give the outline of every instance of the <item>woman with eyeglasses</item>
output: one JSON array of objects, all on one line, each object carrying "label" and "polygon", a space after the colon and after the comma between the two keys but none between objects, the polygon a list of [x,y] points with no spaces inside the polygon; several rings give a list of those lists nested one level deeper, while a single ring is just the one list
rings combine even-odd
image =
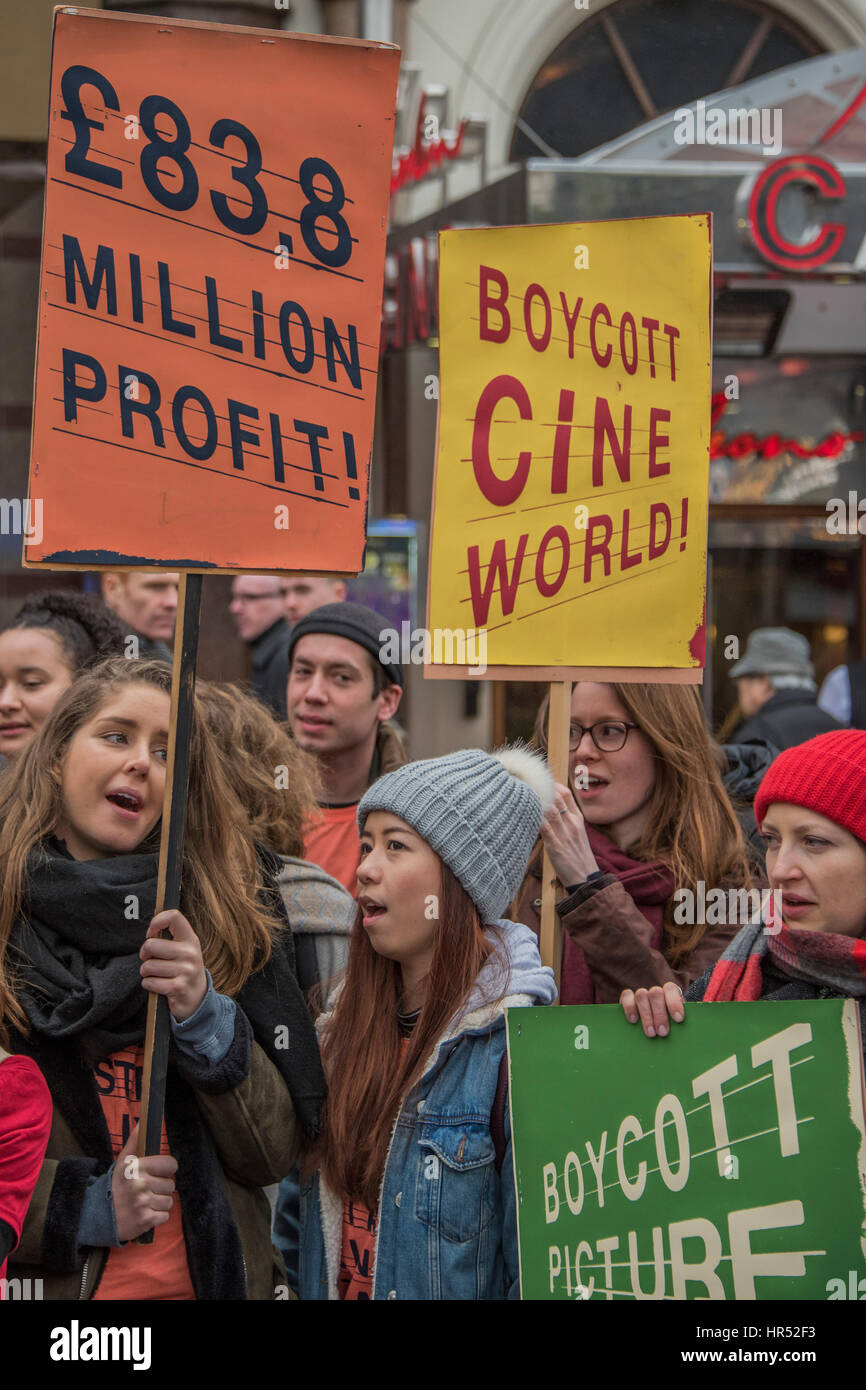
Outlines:
[{"label": "woman with eyeglasses", "polygon": [[[564,893],[557,907],[564,929],[560,1001],[565,1004],[617,1002],[623,989],[674,983],[684,989],[716,960],[739,929],[740,898],[730,891],[751,887],[748,858],[737,818],[725,790],[697,691],[693,686],[578,682],[573,688],[569,750],[569,787],[557,784],[556,801],[542,824],[542,838]],[[540,844],[530,864],[513,916],[538,931],[540,922],[542,858]],[[535,742],[546,749],[547,700],[536,721]],[[721,909],[710,891],[717,888],[727,889]]]}]

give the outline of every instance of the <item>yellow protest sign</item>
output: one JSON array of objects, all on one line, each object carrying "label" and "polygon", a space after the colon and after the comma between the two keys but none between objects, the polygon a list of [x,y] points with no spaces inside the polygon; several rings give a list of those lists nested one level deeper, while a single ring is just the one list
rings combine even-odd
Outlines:
[{"label": "yellow protest sign", "polygon": [[704,657],[704,615],[711,374],[711,239],[709,214],[588,223],[447,231],[440,234],[440,409],[428,594],[429,631],[460,633],[462,642],[435,643],[433,675],[456,675],[454,663],[475,664],[474,674],[553,678],[555,673],[596,668],[621,672],[621,678],[700,680]]}]

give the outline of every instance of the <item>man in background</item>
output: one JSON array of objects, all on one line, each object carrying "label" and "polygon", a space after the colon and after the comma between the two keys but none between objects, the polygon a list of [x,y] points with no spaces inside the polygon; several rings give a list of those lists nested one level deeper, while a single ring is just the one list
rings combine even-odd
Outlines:
[{"label": "man in background", "polygon": [[729,737],[728,742],[738,744],[761,738],[781,751],[823,733],[842,727],[838,721],[817,706],[816,687],[808,640],[803,635],[786,628],[761,628],[749,634],[745,655],[730,671],[730,676],[737,681],[738,701],[744,720]]},{"label": "man in background", "polygon": [[276,576],[258,575],[239,575],[232,581],[232,597],[229,607],[238,635],[249,647],[252,659],[251,686],[256,696],[284,720],[286,716],[285,694],[288,669],[288,649],[289,627],[285,617],[279,581]]},{"label": "man in background", "polygon": [[367,607],[349,602],[335,602],[317,608],[297,622],[289,639],[288,716],[297,744],[316,757],[325,787],[321,814],[305,831],[304,858],[322,867],[354,895],[360,854],[355,812],[362,795],[375,780],[408,760],[402,734],[388,722],[396,714],[403,692],[403,667],[380,660],[385,619]]},{"label": "man in background", "polygon": [[139,657],[162,660],[171,663],[172,653],[169,645],[173,639],[178,602],[179,573],[156,569],[144,571],[105,571],[100,578],[104,602],[115,612],[129,634],[137,639]]},{"label": "man in background", "polygon": [[326,604],[345,601],[346,595],[346,585],[343,580],[324,577],[317,575],[297,575],[280,580],[280,587],[285,609],[285,614],[290,624],[294,624],[314,609]]}]

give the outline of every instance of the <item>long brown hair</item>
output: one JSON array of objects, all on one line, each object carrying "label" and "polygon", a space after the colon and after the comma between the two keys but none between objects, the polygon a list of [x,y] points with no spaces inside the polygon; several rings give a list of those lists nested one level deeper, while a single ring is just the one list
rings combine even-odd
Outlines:
[{"label": "long brown hair", "polygon": [[[663,861],[669,868],[678,887],[696,892],[698,882],[703,881],[708,889],[724,883],[751,886],[749,860],[739,823],[724,787],[714,744],[708,731],[697,687],[676,684],[611,682],[609,686],[627,714],[650,741],[657,770],[644,834],[627,852],[640,861]],[[673,922],[673,897],[665,910],[665,953],[676,967],[688,957],[708,929],[706,924],[681,925]],[[544,698],[537,717],[532,741],[546,752],[548,696]]]},{"label": "long brown hair", "polygon": [[344,986],[321,1037],[322,1058],[329,1087],[320,1139],[309,1157],[307,1167],[320,1166],[329,1186],[345,1199],[356,1199],[375,1211],[393,1125],[401,1103],[421,1075],[428,1056],[452,1018],[466,1002],[481,967],[494,948],[484,934],[475,905],[448,867],[440,861],[441,883],[433,954],[423,1005],[407,1045],[403,1047],[397,1016],[402,981],[398,963],[375,952],[362,925],[360,908],[352,937]]},{"label": "long brown hair", "polygon": [[[257,901],[261,872],[242,806],[224,777],[222,762],[194,696],[190,743],[188,808],[185,831],[181,907],[200,939],[203,957],[217,991],[234,996],[250,974],[265,962],[282,927]],[[62,768],[71,738],[122,686],[152,685],[170,696],[172,671],[164,663],[113,657],[83,674],[64,692],[40,731],[0,780],[0,1016],[26,1032],[26,1021],[5,966],[10,933],[21,911],[26,885],[28,856],[37,844],[53,833],[62,811]],[[159,821],[135,852],[155,851],[159,842]]]},{"label": "long brown hair", "polygon": [[298,746],[288,730],[262,703],[233,684],[199,681],[196,687],[203,716],[214,736],[225,767],[225,774],[243,805],[254,838],[280,854],[303,858],[303,833],[305,824],[316,811],[320,792],[320,776],[313,758]]}]

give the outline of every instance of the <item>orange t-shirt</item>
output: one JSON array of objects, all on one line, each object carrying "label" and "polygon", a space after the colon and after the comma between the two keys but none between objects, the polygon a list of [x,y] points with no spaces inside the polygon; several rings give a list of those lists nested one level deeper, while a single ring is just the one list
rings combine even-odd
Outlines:
[{"label": "orange t-shirt", "polygon": [[[196,1299],[188,1266],[179,1198],[175,1192],[169,1221],[156,1227],[152,1244],[142,1246],[133,1240],[120,1247],[111,1247],[98,1287],[93,1296],[94,1300],[151,1300],[180,1301]],[[143,1063],[143,1046],[125,1048],[100,1061],[95,1068],[96,1083],[115,1158],[120,1153],[140,1116]],[[170,1153],[164,1122],[159,1153],[165,1155]]]},{"label": "orange t-shirt", "polygon": [[377,1230],[377,1218],[363,1205],[356,1202],[343,1202],[342,1237],[338,1286],[339,1299],[347,1301],[368,1301],[372,1298],[373,1270]]},{"label": "orange t-shirt", "polygon": [[[358,1202],[344,1201],[342,1213],[342,1233],[340,1263],[337,1284],[339,1298],[344,1301],[372,1301],[373,1272],[378,1226],[377,1217],[365,1206]],[[403,1051],[407,1048],[410,1040],[408,1036],[401,1039]]]},{"label": "orange t-shirt", "polygon": [[360,844],[356,818],[357,802],[347,806],[322,807],[314,820],[305,829],[304,858],[320,867],[335,878],[354,896],[357,890],[356,872],[360,861]]}]

